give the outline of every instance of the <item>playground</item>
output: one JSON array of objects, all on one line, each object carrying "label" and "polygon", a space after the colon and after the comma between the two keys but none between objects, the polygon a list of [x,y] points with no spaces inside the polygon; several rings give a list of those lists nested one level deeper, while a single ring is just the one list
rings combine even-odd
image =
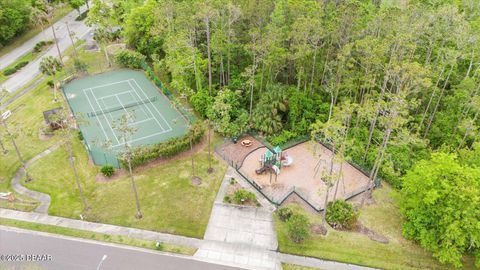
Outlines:
[{"label": "playground", "polygon": [[[327,175],[330,169],[330,161],[332,157],[332,151],[319,143],[308,141],[284,150],[278,147],[269,150],[266,146],[251,150],[245,157],[239,168],[240,172],[251,181],[254,181],[269,198],[276,202],[281,202],[293,189],[317,209],[323,208],[326,189],[326,184],[321,180],[322,176]],[[342,167],[340,164],[334,164],[333,169],[335,174],[342,168],[342,174],[337,186],[331,187],[329,194],[330,201],[337,190],[336,198],[348,198],[361,192],[368,182],[368,177],[360,171],[347,162],[343,162]],[[235,147],[239,149],[247,148],[240,143],[228,147]],[[235,151],[231,150],[229,151],[235,154]]]},{"label": "playground", "polygon": [[135,132],[127,143],[134,147],[143,146],[158,143],[184,134],[188,131],[186,121],[166,96],[155,87],[142,72],[127,70],[120,70],[92,76],[72,81],[63,88],[64,93],[72,112],[75,116],[88,147],[93,160],[98,165],[109,164],[116,165],[115,156],[124,144],[118,124],[120,118],[127,113],[132,116],[129,120],[128,126],[133,128]]}]

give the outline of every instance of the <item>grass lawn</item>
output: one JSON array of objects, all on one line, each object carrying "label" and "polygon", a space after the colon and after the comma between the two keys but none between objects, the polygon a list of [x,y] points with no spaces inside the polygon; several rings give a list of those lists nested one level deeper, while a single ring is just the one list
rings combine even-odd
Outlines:
[{"label": "grass lawn", "polygon": [[[51,146],[57,141],[56,137],[45,140],[40,139],[39,134],[40,129],[44,126],[44,122],[42,112],[45,110],[55,108],[61,104],[52,102],[53,96],[50,89],[46,84],[46,82],[42,82],[36,87],[14,102],[6,108],[12,110],[12,116],[7,120],[10,129],[15,135],[15,139],[24,160],[28,160],[39,153]],[[16,153],[10,140],[2,136],[2,140],[8,150],[7,154],[0,153],[0,192],[12,191],[10,184],[10,180],[13,176],[20,166]],[[35,208],[35,205],[19,203],[0,202],[0,207],[10,208],[27,211]],[[32,203],[31,199],[16,194],[14,195],[18,198]],[[4,132],[3,127],[0,130],[3,136]]]},{"label": "grass lawn", "polygon": [[[402,218],[395,201],[396,191],[385,185],[374,192],[374,197],[377,203],[366,207],[362,211],[360,215],[360,221],[369,228],[389,238],[390,244],[382,244],[371,240],[365,235],[352,232],[341,232],[329,228],[328,236],[312,236],[301,244],[295,244],[288,238],[285,223],[281,222],[275,214],[275,220],[280,252],[303,255],[367,266],[384,269],[453,269],[448,265],[442,265],[428,252],[415,243],[402,238]],[[321,223],[321,216],[306,212],[297,205],[291,205],[296,212],[303,212],[309,216],[310,222]],[[467,266],[463,269],[475,269],[472,260],[467,260]]]},{"label": "grass lawn", "polygon": [[[201,238],[206,228],[214,199],[226,169],[224,165],[214,158],[213,164],[215,171],[212,175],[207,175],[207,150],[203,149],[195,155],[196,171],[203,181],[200,186],[192,186],[190,179],[190,158],[186,157],[154,167],[139,170],[135,172],[135,178],[139,194],[141,207],[144,217],[139,220],[134,217],[136,210],[130,181],[126,174],[112,181],[100,183],[93,179],[99,169],[88,163],[88,156],[81,143],[77,140],[74,145],[77,167],[88,202],[92,209],[88,216],[89,220],[105,223],[171,233]],[[73,218],[78,218],[83,208],[74,182],[72,170],[68,163],[66,151],[61,148],[48,156],[38,161],[31,166],[30,172],[35,180],[25,184],[29,188],[50,194],[53,199],[48,214]]]},{"label": "grass lawn", "polygon": [[282,266],[283,270],[319,270],[319,268],[315,268],[302,266],[298,265],[283,263],[282,262]]},{"label": "grass lawn", "polygon": [[123,236],[98,233],[49,225],[40,224],[29,222],[0,218],[0,225],[19,228],[36,231],[58,234],[67,236],[87,239],[112,243],[121,244],[143,248],[161,250],[162,251],[182,254],[191,256],[196,252],[196,248],[186,247],[162,242],[161,249],[157,249],[155,246],[155,242],[146,240]]},{"label": "grass lawn", "polygon": [[[0,49],[0,57],[10,52],[38,34],[42,31],[40,27],[41,26],[35,27],[34,26],[29,29],[27,29],[24,33],[19,36],[15,38],[8,44]],[[55,7],[53,22],[54,23],[56,22],[65,16],[73,10],[68,4],[62,4]]]}]

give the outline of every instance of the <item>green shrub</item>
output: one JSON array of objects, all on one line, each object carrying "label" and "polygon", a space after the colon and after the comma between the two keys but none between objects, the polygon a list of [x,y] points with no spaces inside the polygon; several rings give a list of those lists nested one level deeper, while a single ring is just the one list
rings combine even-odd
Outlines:
[{"label": "green shrub", "polygon": [[232,203],[232,198],[230,196],[226,195],[225,194],[223,202],[224,201],[226,203]]},{"label": "green shrub", "polygon": [[307,216],[306,216],[302,214],[293,214],[286,222],[287,227],[288,235],[292,241],[296,243],[300,243],[304,241],[305,239],[309,237],[309,228],[310,224]]},{"label": "green shrub", "polygon": [[41,51],[42,51],[42,49],[46,46],[53,44],[53,41],[51,40],[47,40],[49,41],[41,41],[35,44],[34,49],[33,47],[33,52],[37,53]]},{"label": "green shrub", "polygon": [[137,52],[128,50],[122,50],[115,55],[115,61],[119,64],[125,67],[136,69],[138,69],[142,68],[142,64],[145,60],[145,56]]},{"label": "green shrub", "polygon": [[82,21],[87,17],[88,13],[89,10],[87,10],[85,11],[78,16],[76,17],[75,21]]},{"label": "green shrub", "polygon": [[3,74],[6,76],[8,76],[13,74],[18,70],[14,68],[16,67],[9,67],[11,68],[6,68],[3,70]]},{"label": "green shrub", "polygon": [[109,165],[105,165],[101,168],[101,172],[104,176],[109,177],[110,177],[114,174],[115,170],[113,166]]},{"label": "green shrub", "polygon": [[229,181],[231,185],[233,185],[237,182],[236,181],[234,177],[231,177],[230,181]]},{"label": "green shrub", "polygon": [[293,212],[291,208],[285,207],[281,207],[283,208],[278,209],[277,213],[280,220],[284,222],[288,220],[293,214]]},{"label": "green shrub", "polygon": [[279,135],[268,138],[268,141],[273,145],[283,145],[289,141],[299,136],[297,133],[291,131],[285,130],[283,130]]},{"label": "green shrub", "polygon": [[332,227],[342,229],[351,229],[355,226],[357,219],[357,214],[354,209],[351,203],[347,202],[343,200],[337,200],[334,202],[329,202],[327,207],[326,220]]},{"label": "green shrub", "polygon": [[244,204],[248,202],[252,202],[256,201],[256,197],[255,194],[244,189],[239,189],[235,191],[233,201],[237,204]]},{"label": "green shrub", "polygon": [[17,71],[18,70],[22,68],[28,64],[30,62],[28,61],[20,61],[22,62],[18,62],[14,67]]},{"label": "green shrub", "polygon": [[50,88],[53,88],[54,86],[54,81],[53,80],[49,80],[48,79],[47,84]]},{"label": "green shrub", "polygon": [[83,133],[80,131],[78,131],[78,138],[81,142],[82,141],[84,140]]},{"label": "green shrub", "polygon": [[[192,143],[195,144],[199,142],[202,137],[204,133],[204,129],[200,122],[198,122],[192,126],[186,135],[180,137],[174,138],[164,142],[157,144],[139,148],[135,149],[134,152],[133,157],[131,161],[132,167],[136,167],[158,158],[168,158],[173,156],[176,154],[186,150],[190,148],[190,137],[192,137]],[[122,165],[126,168],[128,164],[125,161],[122,161]]]}]

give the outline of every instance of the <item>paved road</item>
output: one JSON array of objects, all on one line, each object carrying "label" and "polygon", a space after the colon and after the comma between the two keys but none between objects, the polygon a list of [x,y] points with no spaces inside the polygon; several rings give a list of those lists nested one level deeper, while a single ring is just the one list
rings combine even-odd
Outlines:
[{"label": "paved road", "polygon": [[[85,39],[86,37],[90,37],[89,32],[92,29],[85,25],[83,21],[74,21],[78,14],[79,13],[75,10],[54,24],[59,45],[61,52],[64,52],[67,48],[71,46],[71,42],[68,36],[67,28],[65,23],[69,22],[70,31],[75,33],[76,39]],[[10,93],[21,87],[36,77],[40,73],[39,69],[40,57],[30,63],[25,67],[16,73],[9,79],[2,84]],[[49,39],[53,39],[53,35],[50,27],[26,42],[11,52],[1,57],[0,58],[0,70],[12,63],[19,57],[32,50],[36,43],[42,40]],[[51,46],[44,54],[43,56],[58,56],[57,50],[55,46]],[[82,6],[82,10],[86,9]]]},{"label": "paved road", "polygon": [[[187,256],[174,255],[136,248],[66,237],[61,237],[50,234],[34,232],[0,226],[0,258],[8,254],[29,254],[44,255],[47,260],[51,257],[51,261],[31,263],[29,264],[41,267],[40,269],[48,269],[91,270],[96,269],[103,256],[108,255],[100,267],[103,270],[117,270],[138,269],[147,270],[151,269],[174,270],[185,270],[189,269],[208,270],[240,270],[240,268],[236,268],[203,262],[199,261]],[[28,264],[25,262],[16,264],[0,262],[0,265],[19,266]]]}]

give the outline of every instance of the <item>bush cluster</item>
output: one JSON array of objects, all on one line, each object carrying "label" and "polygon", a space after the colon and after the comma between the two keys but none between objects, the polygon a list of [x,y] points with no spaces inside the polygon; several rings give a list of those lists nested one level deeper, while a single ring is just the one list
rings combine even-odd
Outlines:
[{"label": "bush cluster", "polygon": [[33,52],[39,53],[38,52],[42,51],[42,49],[46,46],[53,44],[53,41],[49,40],[47,41],[41,41],[35,44],[35,45],[33,49]]},{"label": "bush cluster", "polygon": [[115,61],[119,64],[125,67],[136,69],[140,69],[142,68],[142,64],[145,60],[145,56],[137,52],[128,50],[122,50],[115,55]]},{"label": "bush cluster", "polygon": [[109,165],[105,165],[101,168],[101,172],[104,176],[109,177],[110,177],[114,174],[115,170],[113,166]]},{"label": "bush cluster", "polygon": [[287,130],[283,130],[279,135],[268,138],[268,141],[273,145],[283,145],[289,141],[298,137],[300,135],[296,133],[297,132]]},{"label": "bush cluster", "polygon": [[[174,138],[164,142],[157,144],[140,148],[135,149],[133,155],[131,162],[132,167],[136,167],[158,158],[167,158],[171,157],[180,152],[187,150],[190,146],[190,137],[192,137],[192,143],[195,144],[199,142],[202,137],[204,133],[204,129],[200,122],[198,122],[192,126],[186,135],[180,137]],[[126,161],[122,160],[122,166],[127,167],[128,165]]]},{"label": "bush cluster", "polygon": [[281,207],[277,212],[278,215],[281,221],[286,222],[293,214],[293,210],[291,208],[285,207]]},{"label": "bush cluster", "polygon": [[354,209],[351,203],[349,203],[343,200],[337,200],[334,202],[329,202],[327,207],[326,220],[333,228],[342,229],[352,229],[355,225],[357,221],[357,214]]},{"label": "bush cluster", "polygon": [[287,229],[288,233],[288,235],[292,241],[296,243],[300,243],[304,241],[305,239],[309,237],[310,233],[309,231],[310,223],[307,216],[306,216],[302,214],[293,214],[286,222]]},{"label": "bush cluster", "polygon": [[87,10],[85,11],[78,16],[76,17],[75,21],[82,21],[87,17],[88,13],[89,10]]},{"label": "bush cluster", "polygon": [[12,75],[25,66],[30,62],[28,61],[22,61],[18,63],[13,67],[8,68],[4,69],[3,74],[6,76]]},{"label": "bush cluster", "polygon": [[233,201],[237,204],[242,204],[242,205],[248,202],[252,202],[256,201],[256,195],[251,192],[244,189],[237,189],[234,194]]}]

